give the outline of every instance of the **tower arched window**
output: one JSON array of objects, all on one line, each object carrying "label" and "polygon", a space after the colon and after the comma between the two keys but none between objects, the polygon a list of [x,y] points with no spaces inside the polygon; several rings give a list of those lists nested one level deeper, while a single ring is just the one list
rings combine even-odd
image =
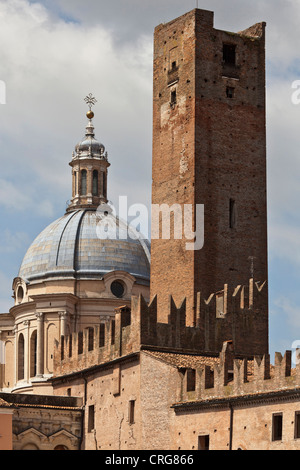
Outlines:
[{"label": "tower arched window", "polygon": [[98,172],[99,171],[95,170],[93,172],[92,190],[93,197],[94,196],[98,196]]},{"label": "tower arched window", "polygon": [[25,350],[24,337],[22,333],[19,335],[18,344],[18,380],[24,380],[24,348]]},{"label": "tower arched window", "polygon": [[81,195],[86,195],[87,193],[87,172],[86,170],[82,170],[81,173]]}]

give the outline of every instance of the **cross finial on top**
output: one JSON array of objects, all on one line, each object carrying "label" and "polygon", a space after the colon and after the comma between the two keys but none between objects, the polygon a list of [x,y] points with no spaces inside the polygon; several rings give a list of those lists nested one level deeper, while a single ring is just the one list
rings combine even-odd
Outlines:
[{"label": "cross finial on top", "polygon": [[84,101],[88,104],[90,111],[93,105],[94,106],[97,102],[96,98],[94,97],[93,96],[91,92],[90,94],[86,96],[84,100],[86,100]]},{"label": "cross finial on top", "polygon": [[92,105],[93,107],[97,102],[96,98],[91,93],[85,97],[85,101],[89,107],[89,113],[88,111],[87,116],[90,120],[91,119],[94,117],[94,114],[91,109],[92,109]]}]

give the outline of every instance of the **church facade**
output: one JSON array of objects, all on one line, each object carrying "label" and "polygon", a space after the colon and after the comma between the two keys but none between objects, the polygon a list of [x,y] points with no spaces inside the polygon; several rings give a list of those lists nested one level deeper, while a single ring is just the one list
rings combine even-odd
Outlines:
[{"label": "church facade", "polygon": [[[169,23],[159,25],[154,32],[153,139],[153,171],[152,204],[192,209],[193,229],[197,235],[197,206],[204,205],[204,244],[187,250],[188,237],[152,238],[150,268],[150,247],[145,241],[132,237],[117,239],[108,235],[112,227],[129,231],[109,210],[107,189],[109,162],[105,147],[95,139],[92,105],[96,104],[91,94],[86,99],[89,109],[85,135],[72,154],[72,198],[65,215],[45,229],[36,239],[27,252],[13,286],[15,304],[8,313],[0,317],[1,339],[5,346],[5,361],[0,370],[0,399],[12,418],[13,448],[26,448],[32,441],[40,449],[65,447],[86,450],[207,450],[300,449],[300,370],[292,368],[291,353],[277,354],[274,367],[269,356],[268,323],[267,210],[266,189],[265,29],[265,23],[259,23],[237,34],[214,29],[212,12],[196,9]],[[47,405],[66,416],[69,429],[52,428],[50,415],[48,431],[35,424],[23,439],[26,404],[32,408]],[[100,238],[99,228],[104,222],[108,237]],[[21,419],[18,408],[25,408]],[[78,426],[72,427],[73,417]]]}]

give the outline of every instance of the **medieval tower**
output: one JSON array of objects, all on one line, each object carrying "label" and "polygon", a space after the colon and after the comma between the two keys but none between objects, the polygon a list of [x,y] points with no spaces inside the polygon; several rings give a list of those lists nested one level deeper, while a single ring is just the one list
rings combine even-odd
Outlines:
[{"label": "medieval tower", "polygon": [[[155,29],[154,42],[153,176],[152,201],[154,205],[166,205],[170,208],[175,204],[182,206],[182,215],[186,205],[193,207],[193,231],[197,233],[197,205],[204,205],[204,245],[191,250],[186,248],[187,238],[174,237],[169,240],[160,238],[152,239],[151,258],[151,296],[157,295],[158,315],[161,321],[167,321],[166,314],[171,295],[178,306],[186,298],[187,326],[196,325],[200,301],[219,291],[220,297],[216,316],[218,321],[227,315],[225,303],[227,295],[231,296],[237,285],[248,286],[251,278],[259,284],[267,281],[267,220],[266,197],[266,137],[265,114],[265,23],[259,23],[237,34],[213,29],[213,12],[196,9],[167,24],[161,24]],[[252,327],[256,329],[255,345],[248,342],[248,351],[265,354],[268,350],[268,296]],[[219,326],[223,332],[218,343],[231,339],[231,326]],[[205,318],[201,318],[198,327],[204,328]],[[224,284],[229,287],[224,292]]]}]

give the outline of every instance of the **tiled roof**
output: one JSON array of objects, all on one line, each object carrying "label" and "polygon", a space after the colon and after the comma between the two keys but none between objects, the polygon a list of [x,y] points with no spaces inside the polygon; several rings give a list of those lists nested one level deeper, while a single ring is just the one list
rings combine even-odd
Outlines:
[{"label": "tiled roof", "polygon": [[147,350],[146,353],[151,356],[155,358],[171,365],[175,367],[184,368],[200,369],[201,367],[208,366],[212,368],[216,365],[219,364],[220,360],[218,357],[192,355],[171,353],[155,351],[151,351]]},{"label": "tiled roof", "polygon": [[7,402],[1,398],[0,399],[0,408],[8,408],[13,406],[13,405]]}]

